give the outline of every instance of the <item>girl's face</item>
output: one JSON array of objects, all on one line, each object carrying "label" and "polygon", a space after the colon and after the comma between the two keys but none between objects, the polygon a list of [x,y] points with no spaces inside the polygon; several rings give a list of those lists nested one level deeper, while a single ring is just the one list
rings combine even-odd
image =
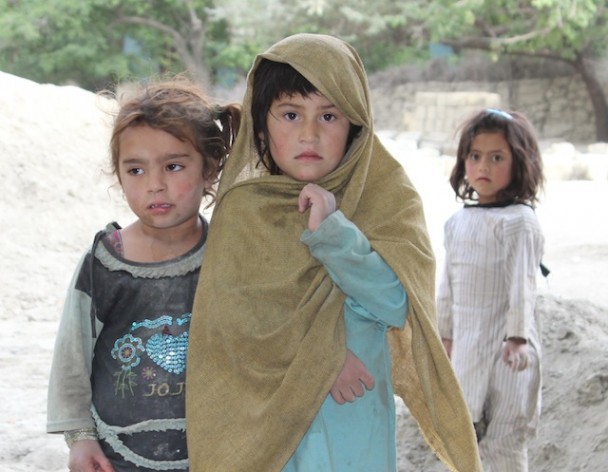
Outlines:
[{"label": "girl's face", "polygon": [[197,224],[205,183],[202,176],[204,160],[189,141],[181,141],[167,132],[143,125],[127,128],[119,138],[118,175],[121,185],[129,206],[144,226],[154,229],[179,229],[191,224]]},{"label": "girl's face", "polygon": [[346,151],[346,145],[351,124],[338,108],[322,95],[317,93],[305,97],[299,94],[293,96],[283,95],[273,102],[267,117],[269,151],[274,161],[284,174],[302,182],[314,182],[329,174],[338,167]]},{"label": "girl's face", "polygon": [[472,142],[470,152],[465,158],[465,170],[468,183],[475,190],[479,197],[479,204],[497,203],[497,194],[508,186],[511,181],[513,160],[510,148],[502,132],[483,132],[476,135]]}]

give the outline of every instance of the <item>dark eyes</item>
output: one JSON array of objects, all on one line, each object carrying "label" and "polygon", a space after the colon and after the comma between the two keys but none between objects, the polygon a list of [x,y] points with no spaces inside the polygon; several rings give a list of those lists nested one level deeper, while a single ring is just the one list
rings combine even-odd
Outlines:
[{"label": "dark eyes", "polygon": [[[491,161],[495,163],[498,162],[502,161],[505,157],[501,154],[494,154],[490,156]],[[476,153],[472,153],[467,156],[467,160],[475,161],[475,162],[480,160],[481,159],[481,155]]]},{"label": "dark eyes", "polygon": [[[170,172],[177,172],[183,169],[184,167],[183,165],[175,163],[171,163],[166,165],[166,170]],[[127,174],[131,175],[136,176],[144,174],[144,169],[140,168],[132,168],[128,170],[127,169]]]},{"label": "dark eyes", "polygon": [[[298,113],[294,112],[287,112],[283,115],[287,120],[292,121],[293,121],[297,120],[299,116]],[[322,115],[321,116],[322,121],[329,122],[333,121],[337,118],[334,114],[330,113],[326,113]]]}]

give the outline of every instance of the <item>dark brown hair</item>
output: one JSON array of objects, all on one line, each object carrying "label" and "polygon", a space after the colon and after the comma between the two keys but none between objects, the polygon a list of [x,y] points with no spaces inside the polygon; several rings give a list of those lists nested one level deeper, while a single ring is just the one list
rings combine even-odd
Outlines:
[{"label": "dark brown hair", "polygon": [[200,88],[193,82],[183,77],[179,76],[174,78],[148,83],[137,93],[128,97],[120,106],[114,121],[110,142],[112,172],[118,176],[118,167],[120,148],[120,136],[126,129],[137,126],[146,126],[167,132],[179,140],[190,142],[203,158],[203,178],[206,182],[204,196],[210,196],[212,204],[216,193],[214,187],[218,180],[228,154],[235,140],[241,118],[241,106],[237,104],[230,104],[223,106],[210,104]]},{"label": "dark brown hair", "polygon": [[542,189],[544,181],[541,156],[534,128],[528,119],[523,114],[518,112],[489,108],[479,111],[461,125],[460,130],[460,136],[455,165],[450,176],[450,183],[455,192],[457,197],[465,201],[474,201],[478,199],[474,190],[466,180],[465,162],[471,151],[471,147],[474,139],[479,133],[491,133],[498,132],[503,134],[512,154],[511,181],[507,187],[498,193],[497,201],[502,203],[511,202],[519,202],[534,205],[538,199],[538,194]]},{"label": "dark brown hair", "polygon": [[[278,175],[282,173],[270,154],[267,117],[273,102],[284,95],[290,96],[299,95],[306,97],[312,94],[319,94],[318,89],[309,81],[289,64],[276,62],[266,59],[262,59],[256,69],[253,82],[251,111],[252,115],[254,144],[258,153],[260,163],[269,170],[272,175]],[[346,144],[346,151],[362,127],[351,124]]]}]

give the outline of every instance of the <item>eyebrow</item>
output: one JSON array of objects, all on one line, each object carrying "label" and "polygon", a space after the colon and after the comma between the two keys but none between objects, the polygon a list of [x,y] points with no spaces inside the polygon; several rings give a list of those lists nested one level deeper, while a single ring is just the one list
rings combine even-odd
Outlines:
[{"label": "eyebrow", "polygon": [[[275,105],[279,108],[288,107],[298,108],[299,109],[304,107],[304,105],[298,104],[293,102],[289,100],[279,100],[277,104]],[[331,104],[321,106],[320,108],[323,110],[333,110],[331,109],[339,110],[337,106],[333,104],[329,103]]]},{"label": "eyebrow", "polygon": [[[193,156],[187,153],[170,153],[161,156],[160,159],[164,161],[169,161],[174,159],[185,158],[192,158]],[[122,164],[134,165],[146,162],[148,160],[133,156],[135,157],[130,157],[122,161],[121,160]]]},{"label": "eyebrow", "polygon": [[[495,149],[493,150],[485,151],[485,153],[505,153],[508,151],[505,149]],[[470,153],[475,152],[479,153],[483,152],[482,150],[474,148],[471,148],[469,152]]]}]

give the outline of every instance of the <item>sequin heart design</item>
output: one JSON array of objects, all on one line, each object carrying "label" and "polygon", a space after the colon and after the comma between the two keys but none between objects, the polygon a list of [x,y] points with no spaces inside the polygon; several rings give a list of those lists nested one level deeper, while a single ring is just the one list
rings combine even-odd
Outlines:
[{"label": "sequin heart design", "polygon": [[186,332],[178,336],[174,336],[169,334],[156,334],[150,337],[146,345],[146,351],[153,362],[168,372],[176,374],[181,374],[186,369],[186,360],[188,344],[188,333]]}]

